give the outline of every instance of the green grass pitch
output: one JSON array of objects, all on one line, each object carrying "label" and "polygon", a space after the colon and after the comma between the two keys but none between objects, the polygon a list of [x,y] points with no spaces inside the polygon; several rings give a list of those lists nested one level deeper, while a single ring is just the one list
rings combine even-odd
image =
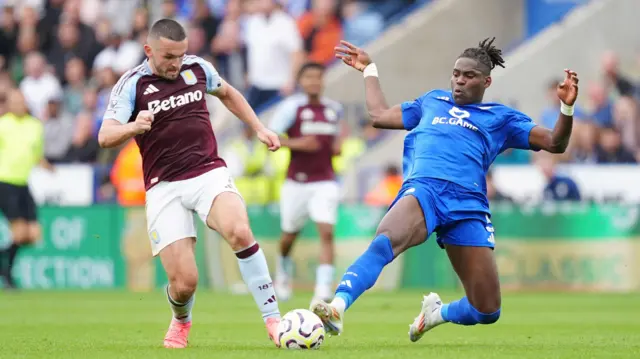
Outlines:
[{"label": "green grass pitch", "polygon": [[[407,338],[408,327],[420,308],[421,292],[367,293],[346,314],[345,333],[339,337],[329,337],[319,351],[288,351],[275,348],[267,339],[266,332],[251,297],[200,292],[197,297],[189,348],[185,350],[169,350],[162,348],[162,340],[170,319],[170,311],[161,292],[146,293],[110,292],[40,292],[0,293],[0,358],[94,358],[224,358],[381,358],[492,358],[541,359],[564,358],[580,359],[597,358],[640,358],[640,294],[572,294],[530,293],[508,294],[504,296],[502,317],[496,325],[465,327],[446,324],[425,335],[419,343],[411,343]],[[298,293],[293,301],[281,304],[281,311],[308,307],[309,293]],[[443,300],[447,301],[458,298],[460,294],[442,293]]]}]

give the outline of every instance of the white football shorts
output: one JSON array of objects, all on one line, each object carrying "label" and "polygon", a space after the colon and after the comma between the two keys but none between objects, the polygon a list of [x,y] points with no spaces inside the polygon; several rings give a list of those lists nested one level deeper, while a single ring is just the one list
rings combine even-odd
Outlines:
[{"label": "white football shorts", "polygon": [[213,202],[218,195],[224,192],[232,192],[240,195],[234,183],[229,171],[226,167],[220,167],[190,179],[171,182],[159,182],[146,193],[146,210],[147,226],[153,254],[155,256],[164,248],[170,244],[184,238],[196,237],[196,226],[194,212],[205,222]]},{"label": "white football shorts", "polygon": [[298,232],[302,229],[309,218],[316,223],[325,223],[335,225],[337,220],[340,197],[340,189],[338,183],[334,181],[326,181],[303,183],[287,179],[282,186],[280,199],[281,231],[288,233],[294,233]]}]

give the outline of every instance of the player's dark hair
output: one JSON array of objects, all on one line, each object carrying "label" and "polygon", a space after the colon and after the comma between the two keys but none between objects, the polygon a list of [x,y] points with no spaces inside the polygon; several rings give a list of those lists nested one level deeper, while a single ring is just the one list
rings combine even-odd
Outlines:
[{"label": "player's dark hair", "polygon": [[493,44],[495,37],[491,38],[492,39],[487,38],[480,42],[478,47],[465,49],[463,53],[458,58],[470,58],[475,60],[487,68],[486,72],[487,76],[496,66],[504,67],[505,60],[502,57],[502,50],[497,48]]},{"label": "player's dark hair", "polygon": [[319,70],[323,72],[327,69],[326,68],[323,64],[315,62],[308,62],[304,64],[303,64],[298,72],[297,76],[298,80],[306,71],[311,69],[315,69]]},{"label": "player's dark hair", "polygon": [[185,30],[181,24],[174,20],[165,18],[159,20],[154,23],[149,31],[149,36],[158,39],[162,37],[174,41],[181,41],[185,40],[187,36]]}]

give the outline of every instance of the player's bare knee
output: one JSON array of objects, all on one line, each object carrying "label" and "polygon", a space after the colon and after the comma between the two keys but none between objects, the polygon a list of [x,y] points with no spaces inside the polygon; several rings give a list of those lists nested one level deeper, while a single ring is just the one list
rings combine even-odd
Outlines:
[{"label": "player's bare knee", "polygon": [[241,223],[233,226],[230,232],[229,232],[227,240],[233,251],[238,251],[247,248],[255,242],[253,235],[248,223]]},{"label": "player's bare knee", "polygon": [[197,287],[198,279],[197,273],[183,273],[173,278],[173,280],[170,280],[170,285],[173,291],[178,294],[178,298],[189,298],[195,291]]}]

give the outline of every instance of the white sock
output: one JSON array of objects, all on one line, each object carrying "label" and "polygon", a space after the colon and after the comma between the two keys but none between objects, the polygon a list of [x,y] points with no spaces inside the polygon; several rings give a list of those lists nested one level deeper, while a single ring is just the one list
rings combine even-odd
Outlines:
[{"label": "white sock", "polygon": [[335,269],[333,265],[329,264],[321,264],[317,267],[316,276],[316,286],[315,291],[317,295],[327,296],[331,294],[332,290],[332,286],[335,273]]},{"label": "white sock", "polygon": [[331,303],[331,307],[332,306],[342,314],[344,313],[346,308],[346,304],[343,299],[339,297],[335,297]]},{"label": "white sock", "polygon": [[266,259],[264,254],[257,242],[247,248],[236,252],[237,257],[241,274],[262,314],[263,319],[274,317],[279,318],[280,314],[275,294]]},{"label": "white sock", "polygon": [[292,277],[293,273],[293,262],[289,256],[281,256],[281,254],[278,258],[276,272],[276,278],[283,280],[288,280]]},{"label": "white sock", "polygon": [[191,321],[192,317],[191,313],[194,305],[195,299],[195,294],[185,303],[180,303],[171,298],[169,291],[169,284],[166,288],[166,293],[168,301],[172,310],[174,319],[179,322],[183,323],[187,323]]}]

